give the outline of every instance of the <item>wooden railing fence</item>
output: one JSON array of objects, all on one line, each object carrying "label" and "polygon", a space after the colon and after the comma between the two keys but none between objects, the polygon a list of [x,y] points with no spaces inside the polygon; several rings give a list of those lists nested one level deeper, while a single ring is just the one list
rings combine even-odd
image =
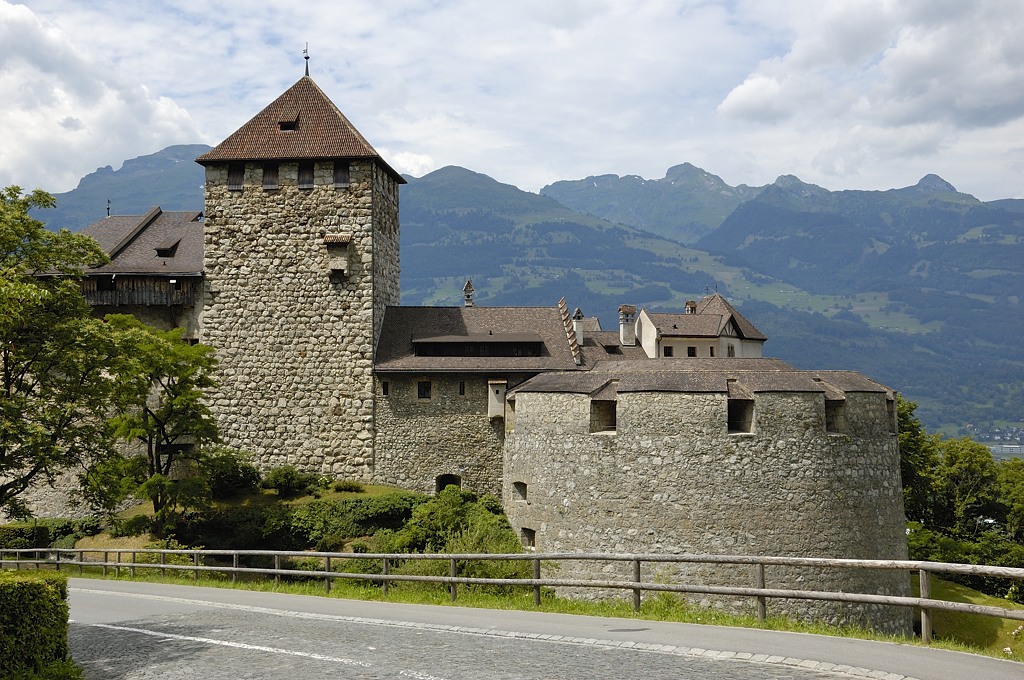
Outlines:
[{"label": "wooden railing fence", "polygon": [[[448,584],[451,601],[456,601],[458,585],[492,585],[532,587],[534,603],[540,605],[542,587],[602,588],[632,591],[633,609],[639,610],[643,591],[722,595],[757,598],[757,618],[764,621],[768,598],[786,598],[913,607],[920,608],[922,641],[931,642],[931,612],[938,610],[952,611],[1024,621],[1024,610],[1019,610],[931,599],[931,575],[936,574],[958,574],[1024,580],[1024,569],[1017,568],[907,560],[870,560],[756,556],[574,553],[474,554],[381,554],[242,550],[84,549],[46,549],[0,549],[0,568],[77,568],[81,574],[85,567],[100,568],[105,576],[111,568],[117,577],[126,569],[132,577],[138,569],[158,569],[163,576],[169,571],[191,572],[197,582],[201,571],[228,574],[234,583],[240,575],[272,575],[278,585],[282,577],[323,578],[326,593],[336,578],[379,582],[385,595],[391,582],[414,581]],[[821,569],[874,569],[918,572],[921,596],[915,597],[766,587],[765,566],[807,567]],[[662,583],[641,580],[641,566],[676,563],[752,565],[752,587]],[[631,581],[541,578],[541,564],[570,561],[631,562]],[[517,579],[479,578],[458,576],[459,562],[490,560],[531,561],[533,578]],[[449,576],[394,574],[390,568],[396,563],[410,560],[441,560],[449,562]],[[359,573],[332,570],[339,560],[381,561],[380,573]],[[323,569],[313,570],[282,567],[282,558],[324,559]],[[242,557],[272,559],[273,568],[239,566]],[[208,557],[225,564],[205,564]],[[139,561],[140,555],[151,561]]]}]

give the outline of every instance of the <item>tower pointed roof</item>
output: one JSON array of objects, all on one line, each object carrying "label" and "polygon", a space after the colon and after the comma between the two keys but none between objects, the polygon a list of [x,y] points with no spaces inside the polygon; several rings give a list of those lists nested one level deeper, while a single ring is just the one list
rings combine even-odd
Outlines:
[{"label": "tower pointed roof", "polygon": [[293,160],[315,160],[357,158],[373,159],[399,183],[405,183],[404,178],[386,163],[370,144],[309,76],[305,75],[254,117],[213,149],[195,160],[201,164],[232,161]]}]

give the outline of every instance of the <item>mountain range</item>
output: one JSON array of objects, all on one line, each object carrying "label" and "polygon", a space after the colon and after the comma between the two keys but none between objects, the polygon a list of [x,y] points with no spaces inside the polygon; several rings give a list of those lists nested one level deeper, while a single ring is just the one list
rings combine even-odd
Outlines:
[{"label": "mountain range", "polygon": [[[458,305],[466,279],[472,279],[478,305],[553,305],[561,297],[613,329],[619,304],[628,303],[660,311],[681,309],[684,302],[714,289],[726,296],[770,338],[764,351],[801,368],[859,370],[919,402],[918,415],[929,428],[951,433],[985,430],[1024,420],[1024,299],[1024,200],[981,201],[928,174],[913,186],[885,191],[830,191],[786,175],[763,187],[731,186],[707,171],[686,163],[670,168],[662,179],[607,175],[555,182],[534,194],[463,168],[447,167],[408,181],[401,193],[401,287],[403,304]],[[33,213],[50,226],[78,229],[105,216],[109,198],[113,214],[141,214],[156,204],[167,210],[202,209],[203,169],[191,161],[210,147],[187,144],[124,162],[122,169],[102,168],[82,179],[77,189],[57,197],[57,208]]]}]

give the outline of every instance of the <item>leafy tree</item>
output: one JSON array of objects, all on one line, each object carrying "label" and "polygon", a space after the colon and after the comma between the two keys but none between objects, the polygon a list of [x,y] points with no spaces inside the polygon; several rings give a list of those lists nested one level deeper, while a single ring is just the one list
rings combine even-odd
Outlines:
[{"label": "leafy tree", "polygon": [[107,407],[115,387],[114,374],[124,354],[116,334],[102,322],[92,318],[77,281],[87,267],[107,260],[93,239],[64,230],[52,232],[27,215],[30,208],[53,207],[54,199],[39,189],[24,197],[19,187],[13,186],[0,191],[0,397],[0,509],[14,516],[29,516],[29,511],[19,496],[29,488],[53,481],[66,470],[109,454],[112,442],[106,429]]},{"label": "leafy tree", "polygon": [[1004,527],[1007,535],[1012,539],[1024,542],[1024,459],[1018,458],[1012,458],[1002,461],[998,464],[996,488],[999,501],[1003,508],[1004,514]]},{"label": "leafy tree", "polygon": [[128,495],[142,495],[153,502],[157,534],[172,524],[179,509],[204,506],[209,501],[210,489],[202,472],[203,446],[219,441],[214,417],[204,402],[204,390],[216,386],[212,373],[216,363],[212,348],[200,344],[190,345],[182,339],[182,329],[160,331],[149,327],[129,315],[107,315],[107,325],[118,334],[129,358],[121,363],[116,377],[119,395],[115,403],[116,413],[110,421],[112,434],[119,439],[142,445],[142,454],[117,461],[107,461],[90,469],[82,483],[92,505],[110,510]]},{"label": "leafy tree", "polygon": [[955,535],[972,536],[978,533],[980,520],[992,517],[995,513],[997,467],[990,451],[987,447],[968,438],[942,440],[938,442],[939,456],[935,486],[940,504],[935,510],[942,513],[940,520],[941,526],[950,529]]},{"label": "leafy tree", "polygon": [[937,436],[927,433],[921,422],[914,414],[917,404],[897,396],[898,437],[900,452],[900,464],[906,516],[908,520],[930,525],[934,517],[935,493],[934,489],[935,477],[938,460]]}]

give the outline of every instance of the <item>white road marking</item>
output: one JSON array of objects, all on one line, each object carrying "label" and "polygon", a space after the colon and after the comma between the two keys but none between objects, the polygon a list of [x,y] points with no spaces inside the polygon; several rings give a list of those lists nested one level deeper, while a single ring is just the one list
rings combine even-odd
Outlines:
[{"label": "white road marking", "polygon": [[275,654],[282,654],[363,667],[373,667],[371,663],[344,658],[334,657],[319,654],[230,641],[199,637],[187,636],[140,628],[93,623],[88,625],[100,628],[141,634],[159,638],[163,641],[170,640],[195,642],[254,651],[260,651]]}]

